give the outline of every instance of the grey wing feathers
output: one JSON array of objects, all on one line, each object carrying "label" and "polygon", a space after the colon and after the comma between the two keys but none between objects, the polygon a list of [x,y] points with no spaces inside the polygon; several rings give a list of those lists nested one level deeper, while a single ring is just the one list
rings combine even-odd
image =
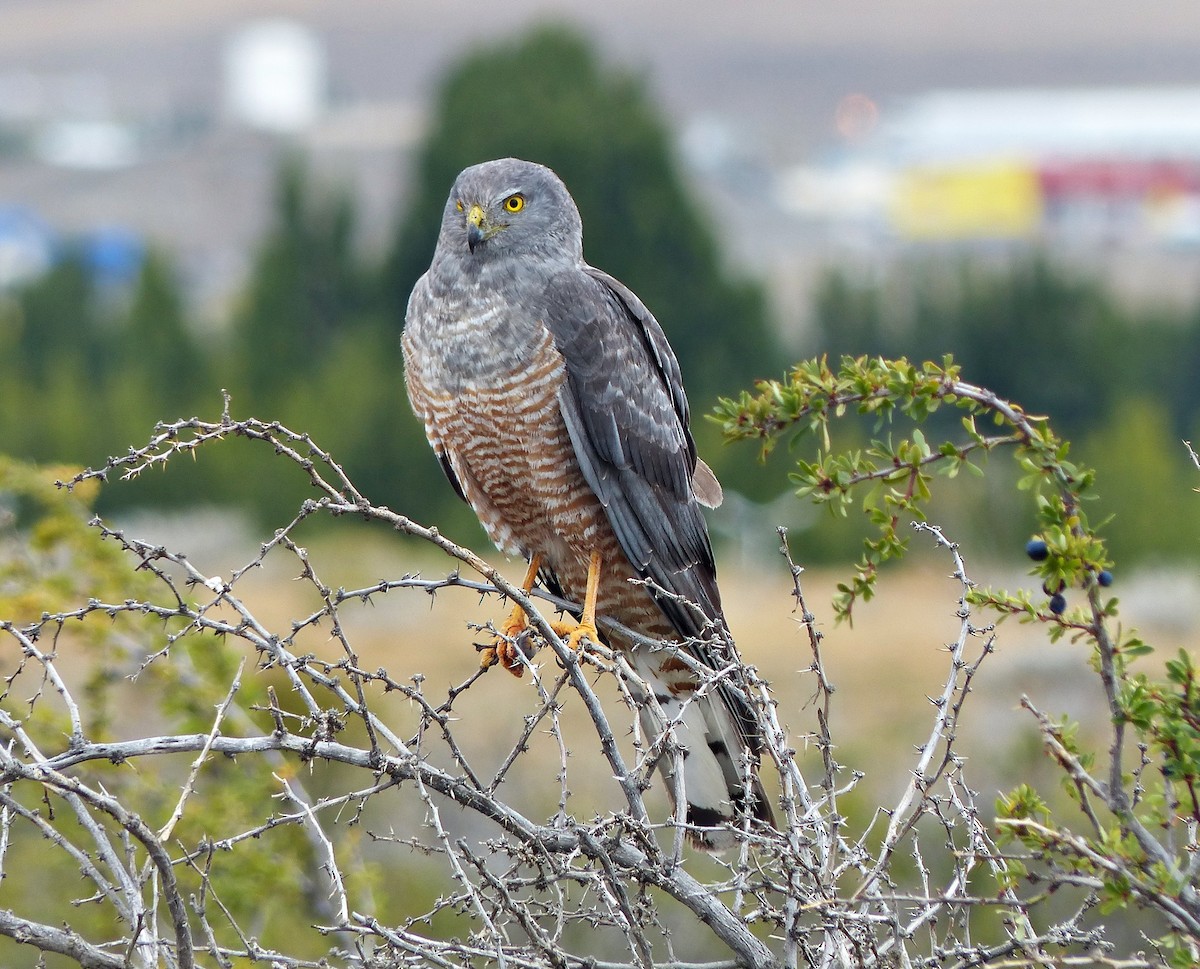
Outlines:
[{"label": "grey wing feathers", "polygon": [[[692,488],[698,460],[688,425],[689,412],[678,363],[657,320],[629,289],[600,271],[587,267],[585,272],[559,273],[548,282],[544,295],[545,320],[566,363],[567,379],[559,390],[561,409],[583,474],[603,505],[622,548],[638,572],[685,602],[658,596],[659,606],[678,633],[688,640],[702,635],[705,619],[724,625],[707,527]],[[740,694],[720,683],[717,691],[731,715],[740,738],[756,754],[761,746],[753,714]],[[699,478],[706,497],[720,499],[720,487],[705,466]],[[697,658],[711,667],[715,664],[702,647],[696,649]],[[704,618],[698,616],[689,603],[699,606]],[[756,800],[766,805],[760,789]]]},{"label": "grey wing feathers", "polygon": [[[712,552],[707,528],[691,488],[698,458],[688,427],[688,407],[677,362],[657,321],[631,291],[609,276],[590,268],[554,275],[544,291],[546,322],[566,363],[567,379],[559,393],[562,411],[585,477],[603,505],[624,551],[639,572],[664,589],[698,605],[708,619],[721,618]],[[680,635],[697,636],[704,623],[688,606],[664,599],[659,602]]]}]

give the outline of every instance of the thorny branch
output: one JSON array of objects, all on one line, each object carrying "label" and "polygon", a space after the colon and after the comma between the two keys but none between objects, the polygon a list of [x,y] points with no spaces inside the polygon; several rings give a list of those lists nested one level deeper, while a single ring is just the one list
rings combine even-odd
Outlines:
[{"label": "thorny branch", "polygon": [[[149,444],[63,483],[139,475],[233,435],[259,441],[299,468],[317,495],[228,577],[207,574],[182,551],[144,542],[96,518],[94,528],[151,579],[150,591],[112,602],[95,598],[31,622],[0,621],[9,645],[0,700],[0,872],[7,872],[19,841],[74,867],[84,887],[60,894],[61,914],[0,912],[0,935],[87,966],[192,966],[198,949],[221,966],[409,965],[460,966],[728,969],[735,966],[1072,965],[1086,951],[1101,965],[1139,967],[1150,963],[1109,957],[1107,944],[1084,920],[1095,885],[1067,918],[1037,915],[1042,895],[1022,896],[966,776],[956,737],[975,678],[996,644],[992,627],[976,625],[966,595],[972,584],[959,549],[934,526],[918,525],[953,562],[960,635],[947,649],[946,681],[901,797],[863,825],[842,814],[842,802],[863,776],[836,761],[835,696],[816,616],[809,610],[785,532],[779,533],[808,654],[802,674],[813,678],[815,728],[793,735],[770,688],[720,629],[722,668],[706,669],[688,652],[623,631],[643,648],[670,649],[708,682],[741,691],[760,721],[765,775],[778,792],[779,831],[740,824],[738,851],[705,861],[683,849],[683,819],[667,816],[653,797],[661,763],[678,786],[682,750],[650,691],[623,656],[600,644],[578,655],[556,636],[541,607],[574,608],[540,591],[528,595],[473,551],[362,496],[327,451],[277,423],[231,419],[186,420],[160,426]],[[484,679],[477,669],[439,696],[424,676],[366,669],[355,641],[354,609],[418,592],[430,597],[459,590],[520,603],[558,670],[534,661],[510,748],[489,756],[476,741],[499,721],[467,703]],[[456,563],[444,577],[408,575],[348,589],[326,583],[296,535],[315,516],[354,516],[431,544]],[[111,661],[135,682],[145,714],[121,725],[135,734],[118,740],[93,721],[90,693],[72,632],[102,623],[127,624],[140,651]],[[252,870],[264,862],[257,845],[277,864],[296,851],[308,908],[293,915],[284,932],[264,933]],[[269,561],[289,561],[320,604],[282,625],[268,620],[247,578]],[[190,703],[190,721],[150,707],[155,676]],[[414,867],[403,898],[369,888],[404,856]],[[221,814],[210,798],[225,785],[250,798],[246,816]],[[1106,791],[1077,761],[1067,763],[1083,790]],[[658,732],[644,731],[635,707],[651,704]],[[587,780],[602,792],[591,800],[573,790]],[[978,912],[1000,915],[981,929]]]}]

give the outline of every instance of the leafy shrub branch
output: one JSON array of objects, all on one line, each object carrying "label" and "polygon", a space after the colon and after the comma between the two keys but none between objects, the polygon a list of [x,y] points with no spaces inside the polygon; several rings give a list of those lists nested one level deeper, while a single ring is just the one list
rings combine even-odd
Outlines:
[{"label": "leafy shrub branch", "polygon": [[[905,360],[845,356],[835,371],[825,358],[799,363],[784,381],[759,381],[754,392],[721,401],[715,415],[728,440],[758,439],[767,453],[785,436],[797,441],[810,435],[819,442],[814,460],[799,460],[792,474],[798,495],[829,506],[835,514],[846,515],[861,496],[862,506],[878,535],[867,539],[853,581],[839,588],[834,610],[840,618],[851,619],[855,602],[871,598],[881,564],[902,555],[911,540],[901,527],[908,518],[926,522],[934,474],[953,478],[963,470],[982,477],[983,471],[974,459],[998,448],[1011,447],[1025,474],[1018,487],[1034,491],[1044,535],[1053,552],[1043,570],[1047,579],[1060,579],[1070,585],[1107,567],[1103,546],[1090,529],[1081,504],[1094,484],[1094,472],[1067,461],[1069,445],[1055,436],[1046,418],[1027,415],[1020,407],[962,379],[952,359],[915,365]],[[962,438],[932,444],[918,426],[909,437],[894,440],[889,432],[897,413],[920,425],[947,406],[962,411]],[[832,444],[832,422],[852,412],[873,418],[876,436],[865,449],[845,451]],[[1005,433],[985,434],[978,424],[1001,426]]]},{"label": "leafy shrub branch", "polygon": [[[1103,911],[1130,904],[1155,909],[1173,930],[1156,944],[1172,965],[1194,965],[1200,933],[1196,831],[1200,830],[1200,696],[1195,659],[1183,649],[1165,664],[1165,681],[1131,668],[1131,662],[1153,651],[1136,633],[1118,631],[1118,600],[1105,594],[1111,561],[1084,507],[1095,487],[1095,472],[1069,459],[1069,444],[1055,435],[1046,417],[1029,415],[1019,406],[965,380],[951,357],[918,365],[901,358],[843,357],[835,370],[825,358],[802,362],[781,381],[759,381],[754,391],[721,402],[714,416],[729,440],[759,440],[765,454],[785,437],[801,448],[816,439],[816,458],[798,460],[791,476],[800,494],[845,516],[858,502],[875,531],[867,538],[852,581],[839,585],[833,608],[840,619],[851,620],[856,603],[872,597],[883,562],[903,556],[911,539],[900,530],[906,519],[927,522],[934,475],[984,474],[976,458],[999,448],[1010,449],[1021,470],[1017,488],[1030,493],[1036,508],[1040,546],[1034,568],[1046,597],[972,587],[965,601],[997,615],[1045,625],[1052,643],[1064,637],[1087,644],[1104,689],[1112,726],[1106,767],[1097,768],[1098,758],[1078,749],[1076,724],[1051,721],[1025,696],[1021,704],[1036,717],[1046,751],[1062,769],[1064,786],[1079,810],[1086,834],[1076,834],[1031,787],[1022,786],[1000,800],[998,810],[1002,843],[1020,842],[1031,857],[1012,861],[1006,877],[1085,885],[1094,890]],[[833,423],[851,413],[874,419],[873,436],[866,448],[847,450],[833,445]],[[919,426],[947,407],[961,412],[959,435],[930,442]],[[1084,590],[1085,605],[1068,612],[1053,600],[1070,587]],[[892,432],[900,417],[914,425],[907,435]],[[1126,767],[1131,749],[1137,752],[1136,766]]]}]

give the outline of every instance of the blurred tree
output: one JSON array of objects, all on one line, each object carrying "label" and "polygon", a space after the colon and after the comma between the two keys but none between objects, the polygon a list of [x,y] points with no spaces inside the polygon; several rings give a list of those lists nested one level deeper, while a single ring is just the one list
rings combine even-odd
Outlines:
[{"label": "blurred tree", "polygon": [[[1179,372],[1185,327],[1167,315],[1133,314],[1104,284],[1065,270],[1043,255],[1036,254],[999,269],[962,260],[957,266],[906,264],[889,279],[858,281],[837,270],[827,275],[816,291],[817,350],[835,359],[843,353],[906,356],[915,361],[939,360],[949,352],[962,365],[965,378],[1022,401],[1031,413],[1048,413],[1072,435],[1079,435],[1103,422],[1114,410],[1117,401],[1157,384],[1175,385],[1169,376]],[[1200,390],[1189,377],[1173,394],[1171,417],[1181,424],[1200,398]]]},{"label": "blurred tree", "polygon": [[15,295],[21,309],[15,320],[17,353],[24,375],[43,382],[68,359],[85,365],[80,368],[87,374],[97,375],[104,362],[102,353],[104,312],[90,273],[77,253],[69,251],[46,274],[19,289]]},{"label": "blurred tree", "polygon": [[[1120,358],[1117,347],[1131,344],[1131,326],[1111,296],[1093,282],[1076,278],[1039,256],[1015,264],[1006,274],[964,272],[947,308],[953,314],[933,329],[939,353],[952,352],[975,381],[1020,400],[1033,413],[1052,413],[1056,422],[1074,434],[1110,411],[1127,373],[1110,365]],[[920,339],[922,318],[916,319]]]},{"label": "blurred tree", "polygon": [[[101,394],[93,409],[101,426],[95,433],[109,452],[145,442],[156,422],[204,413],[209,417],[220,402],[220,386],[214,372],[215,356],[198,339],[196,329],[188,317],[182,286],[173,260],[162,250],[150,249],[124,311],[117,314],[109,329],[109,346]],[[219,494],[220,484],[206,467],[200,474],[208,476],[199,484],[195,476],[175,473],[144,476],[135,488],[129,491],[105,490],[97,502],[105,512],[117,501],[149,506],[193,501],[197,488]],[[75,453],[75,459],[97,460],[97,455]]]},{"label": "blurred tree", "polygon": [[89,456],[102,457],[110,442],[96,439],[105,432],[100,410],[103,403],[102,382],[110,361],[108,352],[109,312],[79,254],[69,249],[47,274],[15,290],[4,312],[5,343],[11,351],[0,397],[0,441],[11,453],[40,461],[87,460]]},{"label": "blurred tree", "polygon": [[856,356],[876,353],[887,341],[887,330],[884,317],[884,293],[882,287],[853,277],[849,272],[840,268],[834,268],[822,273],[814,287],[812,301],[818,345],[815,349],[834,358],[845,354]]},{"label": "blurred tree", "polygon": [[660,320],[678,354],[694,409],[702,414],[717,395],[782,368],[760,286],[736,279],[721,265],[715,229],[723,214],[693,200],[683,182],[665,122],[653,106],[639,78],[602,66],[593,47],[576,33],[560,27],[542,27],[515,40],[478,50],[449,72],[436,96],[430,133],[418,153],[412,186],[400,213],[394,244],[386,265],[383,287],[389,314],[398,330],[412,285],[429,265],[446,195],[460,169],[490,158],[516,156],[547,164],[564,179],[582,211],[587,259],[635,290]]},{"label": "blurred tree", "polygon": [[257,252],[244,301],[235,313],[233,327],[237,368],[241,375],[240,390],[257,405],[273,401],[280,390],[320,368],[326,352],[363,309],[365,298],[362,271],[354,250],[355,211],[350,194],[315,188],[305,164],[295,158],[283,162],[277,179],[275,221]]},{"label": "blurred tree", "polygon": [[18,325],[18,352],[24,364],[24,372],[31,377],[43,379],[67,358],[96,361],[101,340],[100,323],[102,315],[96,289],[86,266],[76,253],[69,252],[49,272],[17,291],[17,297],[22,308]]},{"label": "blurred tree", "polygon": [[1194,435],[1200,432],[1200,382],[1196,379],[1200,372],[1200,302],[1191,307],[1182,326],[1171,326],[1176,321],[1168,319],[1159,329],[1163,336],[1159,338],[1157,347],[1151,348],[1155,360],[1163,360],[1168,366],[1153,373],[1153,382],[1147,383],[1147,387],[1161,387],[1161,397],[1169,402],[1174,420],[1173,428],[1177,435]]},{"label": "blurred tree", "polygon": [[1121,401],[1110,420],[1095,428],[1079,445],[1079,455],[1096,469],[1101,487],[1098,508],[1090,510],[1093,517],[1102,520],[1107,512],[1113,515],[1102,531],[1116,561],[1127,564],[1200,557],[1200,527],[1186,527],[1197,519],[1189,511],[1194,504],[1192,489],[1196,475],[1184,446],[1171,432],[1167,406],[1158,399],[1140,396]]},{"label": "blurred tree", "polygon": [[150,405],[141,409],[161,419],[163,406],[177,408],[194,404],[199,390],[205,385],[206,366],[186,313],[183,295],[173,262],[166,252],[151,249],[145,260],[127,312],[116,327],[113,375],[123,383],[135,383]]},{"label": "blurred tree", "polygon": [[[357,214],[350,194],[316,180],[303,162],[293,157],[282,162],[277,179],[274,222],[257,252],[246,294],[233,319],[234,372],[222,375],[222,384],[232,390],[234,413],[270,416],[311,435],[318,444],[332,450],[340,462],[379,500],[393,500],[408,462],[394,429],[408,410],[403,394],[399,345],[371,300],[373,267],[355,248]],[[227,485],[236,481],[237,500],[271,522],[291,513],[308,493],[307,483],[249,449],[234,446],[214,452],[215,467]],[[431,472],[416,493],[430,492]]]}]

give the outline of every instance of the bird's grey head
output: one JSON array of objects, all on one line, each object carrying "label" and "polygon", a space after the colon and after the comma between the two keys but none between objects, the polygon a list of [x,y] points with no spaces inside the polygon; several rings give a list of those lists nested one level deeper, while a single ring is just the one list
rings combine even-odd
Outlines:
[{"label": "bird's grey head", "polygon": [[582,223],[576,206],[564,183],[552,170],[542,165],[513,158],[485,162],[465,169],[457,177],[445,206],[438,246],[439,252],[467,259],[489,260],[502,255],[516,256],[535,255],[578,262],[582,261]]}]

